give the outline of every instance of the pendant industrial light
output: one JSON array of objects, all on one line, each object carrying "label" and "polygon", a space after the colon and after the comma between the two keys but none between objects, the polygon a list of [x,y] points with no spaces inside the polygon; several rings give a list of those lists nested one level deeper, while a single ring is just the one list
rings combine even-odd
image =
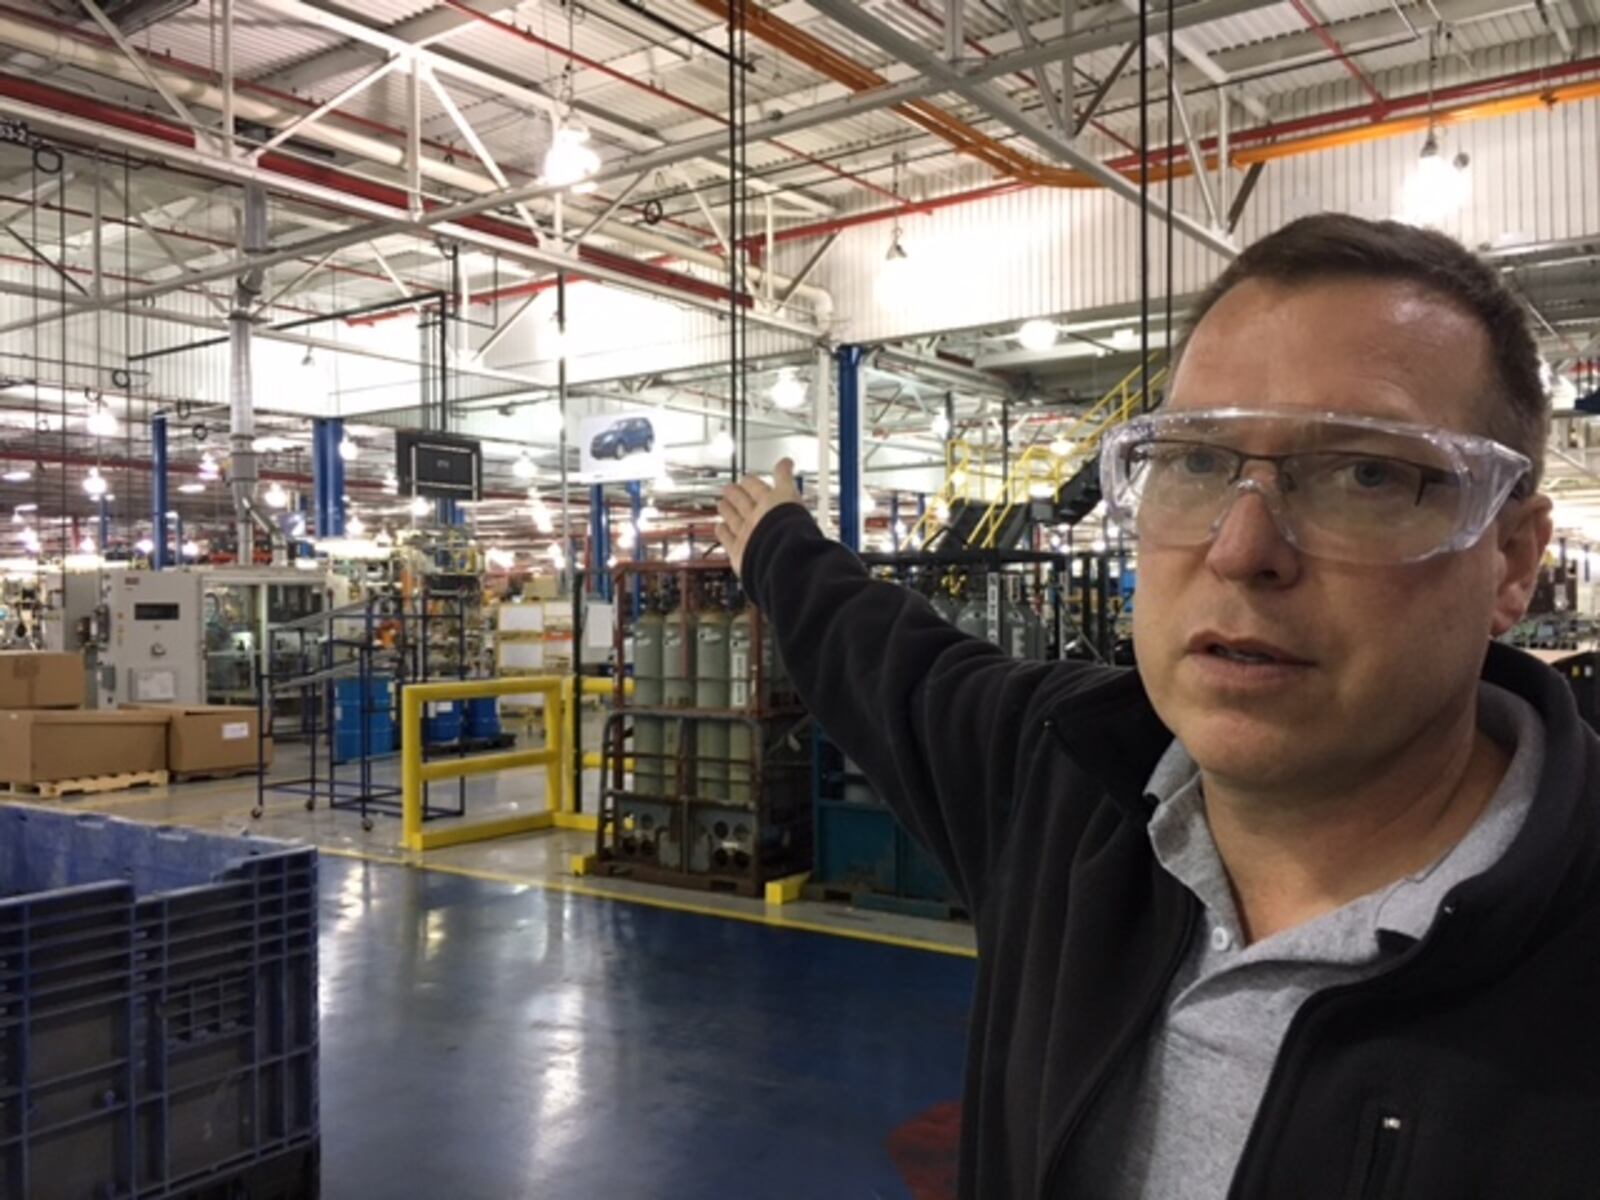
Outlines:
[{"label": "pendant industrial light", "polygon": [[576,195],[595,191],[595,185],[590,178],[600,169],[600,157],[588,144],[590,135],[587,129],[573,118],[573,65],[571,55],[575,38],[574,27],[576,5],[568,4],[568,61],[563,73],[557,109],[551,116],[552,130],[550,143],[545,153],[540,181],[545,185],[560,188],[571,187]]},{"label": "pendant industrial light", "polygon": [[892,186],[897,214],[891,233],[890,243],[876,279],[875,292],[879,302],[888,307],[896,307],[909,299],[914,266],[903,243],[903,233],[898,217],[901,195],[903,156],[898,152],[894,155]]},{"label": "pendant industrial light", "polygon": [[1428,129],[1417,163],[1404,187],[1403,216],[1411,224],[1435,227],[1459,211],[1468,198],[1470,158],[1464,151],[1448,159],[1441,148],[1434,107],[1434,91],[1438,62],[1437,41],[1440,29],[1436,26],[1430,31],[1427,105]]}]

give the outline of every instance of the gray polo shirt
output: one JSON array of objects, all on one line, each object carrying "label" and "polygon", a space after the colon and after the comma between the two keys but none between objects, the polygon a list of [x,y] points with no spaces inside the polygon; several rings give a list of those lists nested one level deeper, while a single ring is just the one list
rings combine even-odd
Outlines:
[{"label": "gray polo shirt", "polygon": [[1545,731],[1539,714],[1523,699],[1487,683],[1480,685],[1479,727],[1514,752],[1506,776],[1475,824],[1458,843],[1428,867],[1318,918],[1245,947],[1230,884],[1207,823],[1197,766],[1177,742],[1162,759],[1146,789],[1159,802],[1148,828],[1160,864],[1199,898],[1205,910],[1192,947],[1169,992],[1166,1010],[1141,1054],[1129,1055],[1080,1134],[1081,1167],[1056,1194],[1086,1200],[1201,1200],[1226,1196],[1288,1025],[1301,1004],[1316,991],[1369,978],[1385,969],[1389,958],[1377,941],[1382,930],[1422,939],[1449,889],[1495,864],[1515,838],[1531,804],[1543,766]]}]

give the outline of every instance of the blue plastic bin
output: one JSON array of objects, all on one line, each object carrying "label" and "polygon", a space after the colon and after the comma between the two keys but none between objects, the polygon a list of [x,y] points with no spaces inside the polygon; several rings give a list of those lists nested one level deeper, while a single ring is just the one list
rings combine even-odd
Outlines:
[{"label": "blue plastic bin", "polygon": [[264,839],[172,830],[96,816],[0,808],[0,1198],[95,1197],[161,1200],[278,1173],[289,1163],[300,1183],[284,1194],[314,1196],[318,1139],[316,850]]}]

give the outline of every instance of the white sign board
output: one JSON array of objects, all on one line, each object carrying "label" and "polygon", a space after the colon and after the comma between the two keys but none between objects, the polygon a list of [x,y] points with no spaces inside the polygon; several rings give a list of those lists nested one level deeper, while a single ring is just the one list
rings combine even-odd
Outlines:
[{"label": "white sign board", "polygon": [[651,416],[639,414],[611,414],[584,418],[580,424],[581,480],[590,483],[631,481],[653,479],[661,473],[662,457],[658,434]]}]

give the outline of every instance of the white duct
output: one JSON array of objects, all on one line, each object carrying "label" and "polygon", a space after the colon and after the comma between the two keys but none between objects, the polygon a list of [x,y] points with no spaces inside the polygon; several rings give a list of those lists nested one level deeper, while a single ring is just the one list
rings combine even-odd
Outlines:
[{"label": "white duct", "polygon": [[[254,397],[251,364],[251,311],[264,286],[265,272],[254,265],[238,277],[229,319],[231,490],[235,512],[239,563],[244,566],[253,562],[253,497],[259,478],[254,443]],[[245,187],[242,247],[246,254],[261,254],[268,249],[266,192],[259,184]]]},{"label": "white duct", "polygon": [[[11,17],[0,16],[0,42],[45,58],[54,68],[74,67],[143,88],[149,87],[139,67],[113,48],[99,46]],[[364,135],[329,122],[310,122],[300,127],[295,136],[368,161],[403,170],[407,163],[404,144]],[[724,273],[727,265],[722,256],[646,230],[611,221],[601,226],[605,237]],[[144,56],[144,67],[185,104],[221,111],[224,101],[223,90],[182,72],[161,66],[159,58]],[[436,182],[480,196],[503,190],[488,176],[424,155],[420,173]],[[304,115],[303,111],[247,92],[234,92],[233,107],[236,117],[279,129]],[[802,285],[793,295],[814,307],[830,303],[827,293],[814,285]],[[774,292],[784,292],[793,281],[774,274],[771,282]],[[763,280],[763,271],[752,265],[748,269],[753,285]],[[569,213],[582,214],[569,197],[564,200]],[[204,145],[206,132],[197,130],[197,139]]]}]

